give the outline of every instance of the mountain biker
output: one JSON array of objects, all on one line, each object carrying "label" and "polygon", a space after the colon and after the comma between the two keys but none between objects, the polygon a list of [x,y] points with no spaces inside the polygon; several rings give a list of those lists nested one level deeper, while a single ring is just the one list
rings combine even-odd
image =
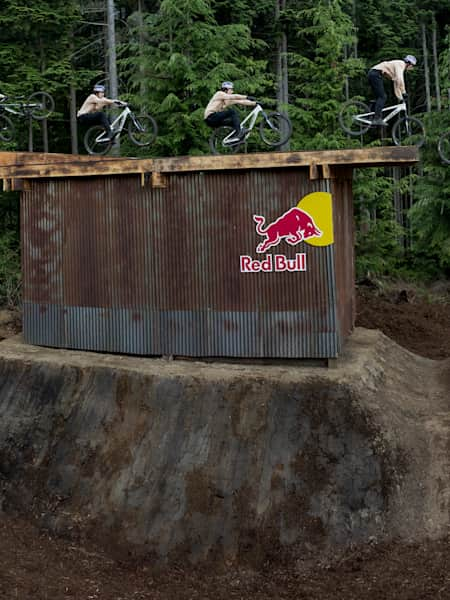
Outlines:
[{"label": "mountain biker", "polygon": [[104,107],[119,103],[119,101],[114,99],[109,99],[105,97],[105,86],[96,83],[93,88],[93,92],[86,99],[77,113],[77,119],[80,124],[95,125],[102,125],[107,132],[108,140],[109,141],[113,140],[114,135],[112,131],[109,119],[103,110]]},{"label": "mountain biker", "polygon": [[221,89],[214,94],[210,100],[204,112],[204,119],[207,125],[214,128],[224,125],[231,125],[236,133],[236,136],[230,139],[229,142],[236,142],[241,140],[248,131],[241,128],[239,114],[235,109],[229,106],[234,104],[248,106],[255,106],[256,103],[252,97],[233,93],[234,86],[232,82],[228,81],[224,81],[221,85]]},{"label": "mountain biker", "polygon": [[417,63],[416,57],[412,55],[406,55],[403,60],[382,61],[370,69],[368,73],[368,81],[375,95],[375,105],[374,110],[375,114],[373,124],[384,126],[385,123],[382,117],[382,111],[385,105],[386,97],[383,80],[383,76],[393,81],[395,95],[398,100],[402,101],[407,99],[404,80],[404,72],[414,67]]}]

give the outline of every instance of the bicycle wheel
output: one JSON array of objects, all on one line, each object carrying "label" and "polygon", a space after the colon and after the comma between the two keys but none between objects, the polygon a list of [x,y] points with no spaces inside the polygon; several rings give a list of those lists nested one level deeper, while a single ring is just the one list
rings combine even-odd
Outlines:
[{"label": "bicycle wheel", "polygon": [[107,153],[110,149],[112,145],[112,141],[106,140],[106,134],[105,129],[101,126],[96,125],[88,129],[84,137],[84,145],[88,153],[94,155],[103,155]]},{"label": "bicycle wheel", "polygon": [[365,123],[357,119],[357,115],[368,114],[369,119],[371,111],[368,106],[363,102],[356,100],[349,100],[342,105],[338,117],[339,123],[344,132],[352,136],[359,136],[365,134],[370,128],[370,123]]},{"label": "bicycle wheel", "polygon": [[15,131],[14,125],[10,119],[4,115],[0,115],[0,139],[5,142],[10,142],[13,140]]},{"label": "bicycle wheel", "polygon": [[244,140],[233,144],[224,143],[224,139],[234,131],[234,128],[229,126],[222,126],[215,129],[209,139],[209,144],[212,154],[234,154],[238,151]]},{"label": "bicycle wheel", "polygon": [[288,117],[276,112],[265,115],[259,126],[259,131],[261,139],[268,145],[273,147],[277,147],[282,145],[288,141],[292,134],[292,125]]},{"label": "bicycle wheel", "polygon": [[156,121],[149,115],[145,114],[136,116],[132,114],[130,116],[130,120],[128,124],[128,135],[133,144],[140,146],[146,146],[151,144],[156,138],[158,129]]},{"label": "bicycle wheel", "polygon": [[42,120],[46,118],[53,112],[54,108],[54,101],[52,96],[46,92],[36,92],[30,95],[26,103],[28,105],[27,109],[30,113],[33,118],[37,120]]},{"label": "bicycle wheel", "polygon": [[425,129],[423,124],[419,119],[412,117],[403,117],[395,123],[392,129],[392,139],[397,146],[403,145],[404,146],[409,146],[413,145],[419,147],[423,145],[425,141]]},{"label": "bicycle wheel", "polygon": [[438,141],[438,152],[441,159],[445,164],[450,164],[450,131],[448,131],[441,136]]}]

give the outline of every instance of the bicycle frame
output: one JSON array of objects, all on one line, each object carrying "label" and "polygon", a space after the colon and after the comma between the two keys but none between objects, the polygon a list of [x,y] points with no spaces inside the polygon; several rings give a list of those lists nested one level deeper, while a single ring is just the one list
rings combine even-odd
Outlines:
[{"label": "bicycle frame", "polygon": [[[111,130],[115,133],[120,134],[124,127],[125,123],[127,119],[132,113],[131,109],[127,106],[125,106],[122,111],[117,117],[111,124]],[[104,131],[96,138],[95,142],[100,142],[107,141],[107,133],[108,132]]]},{"label": "bicycle frame", "polygon": [[[382,110],[382,114],[388,112],[387,116],[383,116],[383,120],[387,123],[400,113],[403,112],[407,115],[407,110],[406,103],[402,102],[397,105],[386,107]],[[359,114],[354,117],[356,121],[365,125],[372,125],[372,119],[375,113],[372,111],[368,113]]]},{"label": "bicycle frame", "polygon": [[[245,127],[248,130],[245,136],[240,142],[241,144],[248,137],[253,129],[259,114],[265,112],[260,104],[256,104],[254,108],[246,117],[241,123],[241,127]],[[238,132],[235,132],[233,129],[222,141],[223,144],[228,144],[231,139],[235,137]]]},{"label": "bicycle frame", "polygon": [[25,107],[29,106],[25,103],[5,103],[1,102],[0,105],[0,110],[4,109],[4,111],[14,115],[22,116],[26,116],[27,113]]},{"label": "bicycle frame", "polygon": [[3,109],[4,111],[17,116],[29,116],[32,109],[39,105],[35,104],[37,103],[32,104],[25,102],[4,102],[8,98],[6,96],[0,103],[0,113]]}]

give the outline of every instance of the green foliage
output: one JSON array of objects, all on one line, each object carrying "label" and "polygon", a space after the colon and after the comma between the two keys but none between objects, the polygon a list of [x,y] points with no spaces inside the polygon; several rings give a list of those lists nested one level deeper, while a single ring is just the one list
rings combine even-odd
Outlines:
[{"label": "green foliage", "polygon": [[426,118],[427,136],[427,144],[423,152],[424,161],[423,175],[417,179],[415,190],[417,199],[410,212],[410,218],[414,233],[412,251],[412,259],[419,265],[425,264],[428,270],[433,262],[435,271],[439,269],[445,274],[450,274],[450,166],[442,163],[437,152],[437,144],[439,136],[445,131],[450,130],[450,115],[447,111],[443,113],[432,113]]},{"label": "green foliage", "polygon": [[356,272],[360,278],[369,274],[378,276],[392,274],[399,266],[403,257],[399,241],[403,234],[402,228],[396,222],[392,204],[393,186],[392,177],[387,176],[381,169],[367,169],[357,170],[354,183],[355,220],[356,230]]},{"label": "green foliage", "polygon": [[[412,176],[405,171],[395,189],[391,170],[360,171],[355,178],[355,219],[357,235],[357,273],[391,274],[400,273],[443,274],[450,273],[450,167],[442,164],[435,149],[440,132],[450,127],[448,91],[450,87],[450,31],[448,27],[448,3],[436,0],[391,3],[386,0],[266,0],[141,0],[115,0],[119,87],[120,96],[153,115],[159,124],[157,143],[150,148],[138,148],[121,139],[121,154],[134,156],[203,154],[209,152],[207,141],[210,131],[202,122],[205,105],[224,79],[235,81],[235,91],[259,97],[270,110],[277,95],[280,40],[286,36],[289,103],[285,108],[293,123],[291,150],[359,147],[360,141],[347,138],[338,127],[337,114],[346,94],[370,100],[366,71],[375,63],[413,53],[420,59],[417,67],[406,76],[413,114],[423,111],[425,100],[425,75],[422,42],[422,23],[427,34],[432,93],[435,97],[430,29],[435,21],[444,112],[426,115],[427,144],[421,152],[421,163]],[[69,85],[76,87],[78,107],[96,80],[108,84],[104,0],[4,0],[0,4],[0,92],[11,96],[26,95],[43,89],[55,96],[56,113],[49,123],[50,151],[69,152]],[[9,280],[14,290],[14,273],[18,273],[17,215],[11,207],[10,195],[0,194],[0,246],[3,259],[2,281]],[[15,144],[0,144],[0,150],[27,149],[28,123],[14,119],[18,134]],[[409,214],[400,216],[393,210],[394,195],[411,198],[415,201]],[[376,140],[374,132],[364,136],[364,144],[390,142]],[[35,141],[41,139],[39,124],[34,124]],[[0,303],[12,294],[0,291]],[[392,96],[392,83],[386,82],[386,91]],[[248,151],[261,149],[255,143]]]},{"label": "green foliage", "polygon": [[[246,94],[254,94],[263,89],[269,79],[265,73],[266,61],[253,59],[252,53],[263,44],[252,39],[248,25],[237,23],[217,24],[210,2],[203,0],[163,0],[158,11],[146,17],[146,36],[155,42],[143,47],[139,45],[139,34],[135,35],[131,44],[123,50],[125,55],[120,64],[134,85],[135,93],[158,121],[160,132],[154,152],[161,154],[197,154],[207,151],[208,129],[203,124],[203,111],[210,97],[219,87],[222,80],[231,79],[235,82],[236,90]],[[139,64],[129,56],[140,56]],[[147,94],[142,99],[142,89]]]},{"label": "green foliage", "polygon": [[298,41],[299,51],[290,53],[289,60],[291,66],[290,87],[294,99],[289,112],[297,127],[292,142],[292,149],[306,149],[337,148],[343,146],[343,137],[337,125],[337,114],[342,98],[342,89],[346,66],[344,60],[344,47],[353,40],[353,27],[350,19],[343,11],[340,0],[320,0],[290,13],[291,27]]},{"label": "green foliage", "polygon": [[11,309],[18,306],[20,302],[21,282],[19,228],[18,223],[19,219],[18,198],[18,193],[10,194],[0,193],[0,223],[4,224],[0,231],[0,306],[6,306]]}]

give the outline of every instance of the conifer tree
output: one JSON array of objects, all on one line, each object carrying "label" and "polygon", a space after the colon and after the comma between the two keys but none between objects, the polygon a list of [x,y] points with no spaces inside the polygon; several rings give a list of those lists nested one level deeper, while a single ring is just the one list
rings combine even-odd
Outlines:
[{"label": "conifer tree", "polygon": [[[203,111],[210,97],[219,87],[222,80],[234,80],[237,92],[252,94],[261,89],[266,76],[264,72],[266,61],[256,60],[251,56],[255,45],[247,25],[235,23],[220,24],[216,21],[210,0],[163,0],[155,12],[148,14],[145,19],[148,44],[139,56],[134,36],[128,49],[129,57],[122,59],[122,66],[135,83],[136,93],[141,89],[140,80],[144,75],[148,88],[148,95],[145,101],[148,109],[157,119],[160,131],[157,152],[164,154],[177,154],[200,153],[207,151],[207,138],[209,131],[203,124]],[[137,60],[136,56],[142,57],[143,65]]]}]

